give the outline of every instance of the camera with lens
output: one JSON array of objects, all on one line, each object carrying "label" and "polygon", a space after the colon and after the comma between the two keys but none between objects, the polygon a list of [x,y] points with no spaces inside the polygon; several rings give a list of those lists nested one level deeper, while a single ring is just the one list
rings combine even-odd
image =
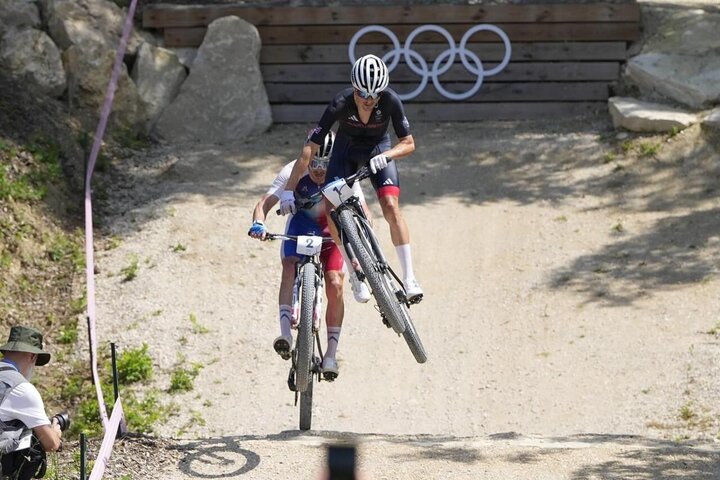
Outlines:
[{"label": "camera with lens", "polygon": [[57,414],[52,417],[51,422],[54,418],[59,426],[61,431],[65,431],[70,425],[70,421],[69,414],[66,412],[62,412]]}]

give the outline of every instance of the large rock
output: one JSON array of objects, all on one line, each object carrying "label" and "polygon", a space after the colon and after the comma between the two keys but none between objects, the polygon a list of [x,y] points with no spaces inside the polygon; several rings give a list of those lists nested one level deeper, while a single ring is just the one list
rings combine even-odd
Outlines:
[{"label": "large rock", "polygon": [[158,121],[154,131],[157,136],[168,141],[179,142],[197,141],[213,143],[221,143],[240,140],[250,135],[265,131],[272,124],[271,111],[259,66],[260,38],[256,27],[235,16],[219,18],[211,23],[187,79],[183,84],[177,97],[165,110]]},{"label": "large rock", "polygon": [[666,132],[674,129],[681,130],[697,122],[698,116],[659,104],[646,102],[626,97],[611,97],[608,104],[610,113],[615,127],[637,132]]},{"label": "large rock", "polygon": [[187,68],[190,69],[192,65],[197,54],[198,48],[169,48],[178,58],[181,63]]},{"label": "large rock", "polygon": [[720,131],[720,107],[714,109],[703,119],[702,126],[716,131]]},{"label": "large rock", "polygon": [[176,55],[171,50],[155,47],[146,43],[139,49],[137,58],[132,71],[132,78],[135,82],[139,93],[147,105],[148,125],[152,126],[160,114],[175,97],[182,83],[187,76],[187,72]]},{"label": "large rock", "polygon": [[[64,52],[62,56],[68,77],[68,89],[72,101],[85,108],[98,109],[103,103],[115,60],[115,51],[98,44],[89,43],[82,45],[73,45]],[[114,96],[111,117],[111,123],[118,126],[138,131],[144,130],[147,119],[146,107],[127,71],[127,67],[122,63],[116,90]]]},{"label": "large rock", "polygon": [[[44,20],[50,35],[63,51],[73,45],[92,43],[98,44],[107,49],[117,49],[124,25],[126,12],[111,1],[105,0],[40,0]],[[133,28],[128,43],[127,54],[134,55],[144,39]]]},{"label": "large rock", "polygon": [[640,89],[643,94],[652,98],[665,97],[692,108],[699,109],[704,108],[720,101],[720,55],[702,56],[656,53],[646,53],[634,57],[629,60],[627,66],[627,75]]},{"label": "large rock", "polygon": [[17,30],[7,30],[0,40],[0,66],[16,78],[40,93],[54,97],[62,95],[66,87],[66,76],[59,51],[49,36],[42,31],[29,28]]},{"label": "large rock", "polygon": [[11,29],[26,28],[36,28],[40,26],[40,16],[38,8],[34,0],[2,0],[0,3],[0,38],[7,31]]},{"label": "large rock", "polygon": [[[720,14],[700,9],[687,9],[669,8],[665,9],[656,7],[651,10],[662,17],[653,27],[654,33],[643,45],[641,53],[660,52],[668,54],[688,55],[699,56],[716,52],[720,49],[720,36],[718,32],[720,28]],[[649,13],[646,8],[645,13]]]}]

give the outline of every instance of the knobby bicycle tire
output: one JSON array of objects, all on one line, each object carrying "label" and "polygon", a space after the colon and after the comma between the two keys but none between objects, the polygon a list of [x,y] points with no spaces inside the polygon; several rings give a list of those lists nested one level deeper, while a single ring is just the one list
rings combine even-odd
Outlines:
[{"label": "knobby bicycle tire", "polygon": [[346,236],[369,283],[379,307],[396,333],[401,334],[405,331],[406,327],[403,317],[400,311],[397,299],[382,274],[377,267],[378,262],[368,245],[363,241],[359,227],[354,220],[353,213],[347,209],[342,209],[338,217],[341,228]]},{"label": "knobby bicycle tire", "polygon": [[314,338],[312,329],[313,323],[314,302],[316,291],[316,273],[315,265],[311,263],[306,263],[302,268],[300,275],[302,275],[301,303],[296,346],[297,353],[296,360],[296,385],[297,391],[301,393],[305,392],[312,375],[311,371],[314,342]]},{"label": "knobby bicycle tire", "polygon": [[311,428],[312,418],[312,408],[313,384],[314,376],[311,374],[309,378],[306,390],[300,394],[300,405],[299,426],[300,430],[308,430]]},{"label": "knobby bicycle tire", "polygon": [[427,360],[427,354],[411,318],[408,309],[406,305],[400,304],[399,307],[404,317],[404,321],[406,326],[403,336],[414,357],[418,363],[425,363]]}]

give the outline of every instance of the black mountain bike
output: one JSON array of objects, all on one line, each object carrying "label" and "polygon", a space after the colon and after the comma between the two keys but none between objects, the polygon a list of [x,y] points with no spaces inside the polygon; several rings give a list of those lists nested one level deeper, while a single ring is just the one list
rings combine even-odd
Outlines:
[{"label": "black mountain bike", "polygon": [[289,389],[295,392],[295,405],[300,404],[299,425],[300,430],[307,430],[311,429],[312,415],[313,383],[316,376],[318,381],[322,380],[321,369],[323,354],[319,333],[322,316],[322,303],[324,280],[320,254],[324,243],[333,241],[331,237],[312,236],[299,236],[267,233],[266,239],[270,240],[279,239],[296,241],[299,260],[296,265],[296,274],[293,289],[293,318],[297,320],[297,336],[291,357],[291,365],[287,381]]},{"label": "black mountain bike", "polygon": [[355,181],[360,181],[371,176],[368,167],[364,166],[351,176],[331,182],[323,188],[322,193],[334,206],[331,215],[347,253],[354,264],[356,259],[363,271],[349,274],[356,274],[361,281],[367,279],[379,308],[383,322],[398,334],[403,336],[417,362],[424,363],[427,359],[427,354],[409,314],[409,307],[421,299],[415,299],[412,303],[408,298],[403,284],[388,263],[358,198],[353,192],[351,188]]}]

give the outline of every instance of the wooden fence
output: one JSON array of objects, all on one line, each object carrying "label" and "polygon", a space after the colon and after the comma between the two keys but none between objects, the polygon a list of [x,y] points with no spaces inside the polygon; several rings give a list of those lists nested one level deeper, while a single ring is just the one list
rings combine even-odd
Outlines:
[{"label": "wooden fence", "polygon": [[[450,58],[448,41],[438,32],[424,32],[415,37],[410,48],[411,59],[418,54],[426,60],[428,72],[439,57],[439,70],[448,62],[448,70],[438,77],[440,87],[452,94],[469,91],[478,81],[477,72],[484,73],[481,86],[475,94],[463,100],[450,100],[433,85],[432,75],[427,74],[427,85],[416,97],[405,101],[408,116],[413,120],[470,121],[489,119],[547,118],[606,109],[609,86],[619,78],[621,64],[626,60],[628,44],[640,37],[640,10],[635,2],[624,3],[497,5],[422,5],[400,6],[288,7],[248,7],[241,5],[174,6],[159,4],[150,5],[143,11],[143,27],[162,30],[166,47],[196,47],[201,44],[208,24],[218,17],[236,15],[255,25],[262,39],[261,67],[275,122],[315,122],[336,91],[349,85],[350,64],[348,45],[360,28],[370,25],[383,25],[396,36],[401,47],[414,29],[429,24],[439,25],[449,33],[458,47],[465,32],[479,24],[495,25],[506,34],[511,44],[510,62],[492,77],[487,74],[504,59],[506,48],[498,34],[480,30],[469,38],[466,48],[482,61],[482,70],[468,56],[469,70],[461,61],[460,54]],[[391,88],[405,95],[416,90],[424,76],[411,71],[403,58],[391,74]],[[356,56],[372,53],[382,56],[394,48],[390,39],[382,33],[370,32],[360,38],[354,52]]]}]

